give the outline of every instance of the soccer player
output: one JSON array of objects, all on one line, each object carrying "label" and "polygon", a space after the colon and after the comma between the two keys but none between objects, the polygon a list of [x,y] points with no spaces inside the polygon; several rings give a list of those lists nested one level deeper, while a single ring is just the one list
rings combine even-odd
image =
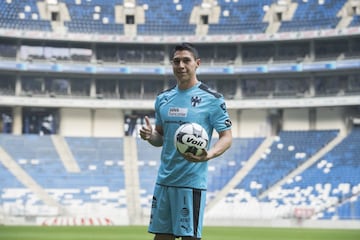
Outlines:
[{"label": "soccer player", "polygon": [[[231,146],[232,141],[231,124],[224,100],[222,95],[212,90],[197,78],[196,71],[200,64],[200,59],[196,49],[191,43],[183,43],[174,47],[171,56],[172,69],[178,83],[172,88],[164,91],[157,96],[155,103],[155,128],[153,129],[147,116],[145,118],[145,123],[140,130],[140,137],[154,146],[162,147],[161,160],[153,196],[150,223],[147,231],[155,234],[155,240],[171,240],[180,237],[184,240],[201,239],[204,211],[206,201],[207,173],[208,161],[221,155]],[[179,125],[190,122],[198,123],[206,129],[210,140],[214,129],[218,132],[219,137],[216,143],[203,152],[199,157],[190,153],[180,154],[174,144],[174,135]]]}]

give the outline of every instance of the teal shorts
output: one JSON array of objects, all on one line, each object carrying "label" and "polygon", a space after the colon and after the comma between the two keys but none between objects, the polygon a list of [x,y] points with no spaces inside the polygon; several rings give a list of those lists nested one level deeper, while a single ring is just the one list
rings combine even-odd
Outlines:
[{"label": "teal shorts", "polygon": [[204,212],[206,201],[206,190],[187,188],[162,186],[157,184],[155,187],[152,203],[150,222],[148,230],[150,233],[159,234],[169,234],[178,237],[186,237],[201,238],[202,229]]}]

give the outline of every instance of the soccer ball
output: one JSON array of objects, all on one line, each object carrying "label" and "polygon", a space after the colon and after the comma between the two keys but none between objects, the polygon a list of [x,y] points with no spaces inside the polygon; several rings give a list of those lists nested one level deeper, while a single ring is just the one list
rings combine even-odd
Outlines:
[{"label": "soccer ball", "polygon": [[196,123],[187,123],[182,125],[177,129],[175,133],[174,140],[175,146],[178,152],[182,154],[189,152],[197,156],[202,154],[202,149],[204,149],[208,146],[209,138],[207,133],[205,129],[200,125]]}]

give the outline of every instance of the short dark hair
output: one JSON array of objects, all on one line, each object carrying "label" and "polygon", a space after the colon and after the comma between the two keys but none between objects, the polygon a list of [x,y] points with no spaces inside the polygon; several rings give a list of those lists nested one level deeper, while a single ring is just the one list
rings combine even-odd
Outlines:
[{"label": "short dark hair", "polygon": [[173,49],[171,53],[170,59],[171,58],[172,59],[176,51],[181,51],[185,50],[190,51],[193,55],[195,59],[195,60],[199,58],[199,54],[197,50],[193,44],[187,42],[183,42],[183,43],[176,45]]}]

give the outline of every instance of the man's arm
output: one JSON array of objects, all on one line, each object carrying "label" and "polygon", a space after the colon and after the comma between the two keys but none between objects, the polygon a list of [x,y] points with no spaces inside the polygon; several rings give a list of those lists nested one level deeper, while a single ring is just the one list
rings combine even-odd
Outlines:
[{"label": "man's arm", "polygon": [[217,157],[224,153],[225,151],[231,147],[232,141],[232,133],[231,129],[220,132],[219,133],[219,138],[212,148],[207,151],[205,149],[203,154],[199,156],[196,156],[190,153],[188,153],[184,154],[184,157],[188,160],[194,162],[200,162],[207,161],[209,160]]},{"label": "man's arm", "polygon": [[215,158],[223,154],[226,150],[230,148],[232,144],[232,133],[231,129],[227,130],[226,130],[219,133],[219,138],[218,140],[211,149],[208,150],[207,156],[208,160]]}]

